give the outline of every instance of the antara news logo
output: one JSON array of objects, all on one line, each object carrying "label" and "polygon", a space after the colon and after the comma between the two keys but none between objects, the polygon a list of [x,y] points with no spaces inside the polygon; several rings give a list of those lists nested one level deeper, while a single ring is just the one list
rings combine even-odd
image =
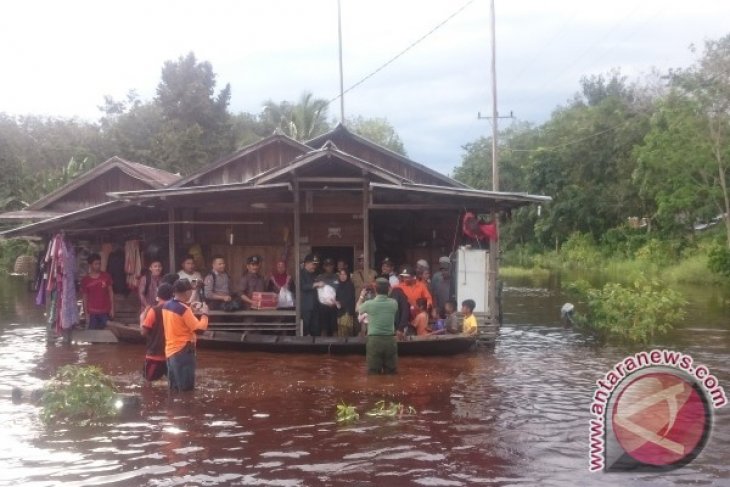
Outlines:
[{"label": "antara news logo", "polygon": [[589,471],[663,471],[675,469],[686,465],[699,455],[708,440],[712,425],[713,411],[727,405],[726,393],[706,366],[694,363],[691,356],[676,351],[656,349],[648,352],[640,352],[627,357],[617,364],[598,381],[591,405]]}]

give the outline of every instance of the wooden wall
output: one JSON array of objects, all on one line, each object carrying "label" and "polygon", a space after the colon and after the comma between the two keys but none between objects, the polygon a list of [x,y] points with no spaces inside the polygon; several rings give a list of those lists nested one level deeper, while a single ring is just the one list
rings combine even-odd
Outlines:
[{"label": "wooden wall", "polygon": [[262,147],[258,150],[245,154],[221,167],[201,176],[196,184],[203,185],[210,185],[243,182],[259,174],[290,162],[300,155],[302,151],[282,142],[276,141]]},{"label": "wooden wall", "polygon": [[143,190],[152,188],[149,185],[129,175],[117,168],[113,168],[102,175],[90,181],[48,205],[44,207],[44,210],[52,211],[67,212],[73,211],[106,202],[110,199],[105,193],[109,192]]},{"label": "wooden wall", "polygon": [[358,142],[347,136],[338,133],[333,135],[332,140],[339,150],[357,157],[386,170],[406,178],[420,184],[440,185],[441,186],[445,185],[444,181],[403,161],[396,157],[375,149],[368,145]]}]

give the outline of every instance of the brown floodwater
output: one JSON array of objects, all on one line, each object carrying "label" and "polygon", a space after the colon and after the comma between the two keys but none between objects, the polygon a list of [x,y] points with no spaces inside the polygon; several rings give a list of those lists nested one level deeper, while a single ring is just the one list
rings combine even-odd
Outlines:
[{"label": "brown floodwater", "polygon": [[[0,485],[51,486],[127,485],[131,486],[244,485],[289,486],[332,485],[423,485],[427,486],[590,485],[652,486],[675,485],[730,485],[730,406],[716,412],[711,439],[700,456],[684,468],[663,474],[592,474],[588,472],[589,407],[596,381],[630,351],[622,348],[598,346],[585,336],[560,327],[558,309],[565,300],[555,282],[514,281],[505,290],[505,322],[495,348],[453,357],[401,358],[397,377],[367,377],[362,356],[342,357],[199,351],[196,392],[169,396],[164,383],[143,385],[140,374],[144,349],[136,345],[46,345],[42,314],[17,280],[0,280],[0,423]],[[15,405],[6,397],[10,387],[37,388],[62,365],[72,363],[100,365],[124,391],[141,395],[141,410],[104,427],[47,427],[40,424],[38,407],[27,404]],[[686,325],[659,344],[690,354],[708,366],[726,388],[730,390],[730,330],[727,294],[716,296],[710,289],[693,299]],[[383,399],[412,406],[418,413],[394,419],[362,417],[349,425],[335,423],[335,405],[341,401],[357,406],[361,413]]]}]

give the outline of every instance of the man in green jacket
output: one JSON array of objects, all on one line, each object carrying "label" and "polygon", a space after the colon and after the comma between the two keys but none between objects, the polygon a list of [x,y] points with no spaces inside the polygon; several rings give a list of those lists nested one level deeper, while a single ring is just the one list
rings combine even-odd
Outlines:
[{"label": "man in green jacket", "polygon": [[397,301],[388,297],[390,285],[386,278],[377,278],[376,283],[376,297],[364,303],[366,290],[362,290],[355,309],[360,313],[366,313],[368,317],[366,352],[368,370],[368,374],[397,374],[397,342],[395,334],[395,318],[398,308]]}]

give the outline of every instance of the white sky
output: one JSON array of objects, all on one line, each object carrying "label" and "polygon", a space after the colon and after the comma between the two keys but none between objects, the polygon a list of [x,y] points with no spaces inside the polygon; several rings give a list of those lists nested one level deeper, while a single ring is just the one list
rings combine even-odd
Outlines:
[{"label": "white sky", "polygon": [[[320,97],[331,99],[339,93],[336,0],[182,1],[25,1],[3,2],[0,7],[0,112],[98,119],[104,94],[120,99],[133,88],[145,99],[153,98],[163,62],[194,51],[199,60],[211,61],[220,86],[232,84],[231,111],[258,112],[264,100],[296,100],[305,89]],[[648,73],[651,68],[686,67],[696,58],[687,47],[730,34],[730,1],[724,0],[558,0],[496,0],[499,107],[501,115],[511,111],[521,120],[541,122],[578,90],[580,76],[603,73],[616,66],[633,79]],[[462,145],[492,131],[487,120],[477,121],[477,111],[491,114],[489,0],[475,0],[466,9],[388,67],[346,96],[346,114],[388,118],[403,140],[410,157],[447,174],[461,161]],[[468,1],[384,0],[342,0],[345,87],[354,84],[449,16]],[[339,117],[339,101],[330,108],[331,117]]]}]

